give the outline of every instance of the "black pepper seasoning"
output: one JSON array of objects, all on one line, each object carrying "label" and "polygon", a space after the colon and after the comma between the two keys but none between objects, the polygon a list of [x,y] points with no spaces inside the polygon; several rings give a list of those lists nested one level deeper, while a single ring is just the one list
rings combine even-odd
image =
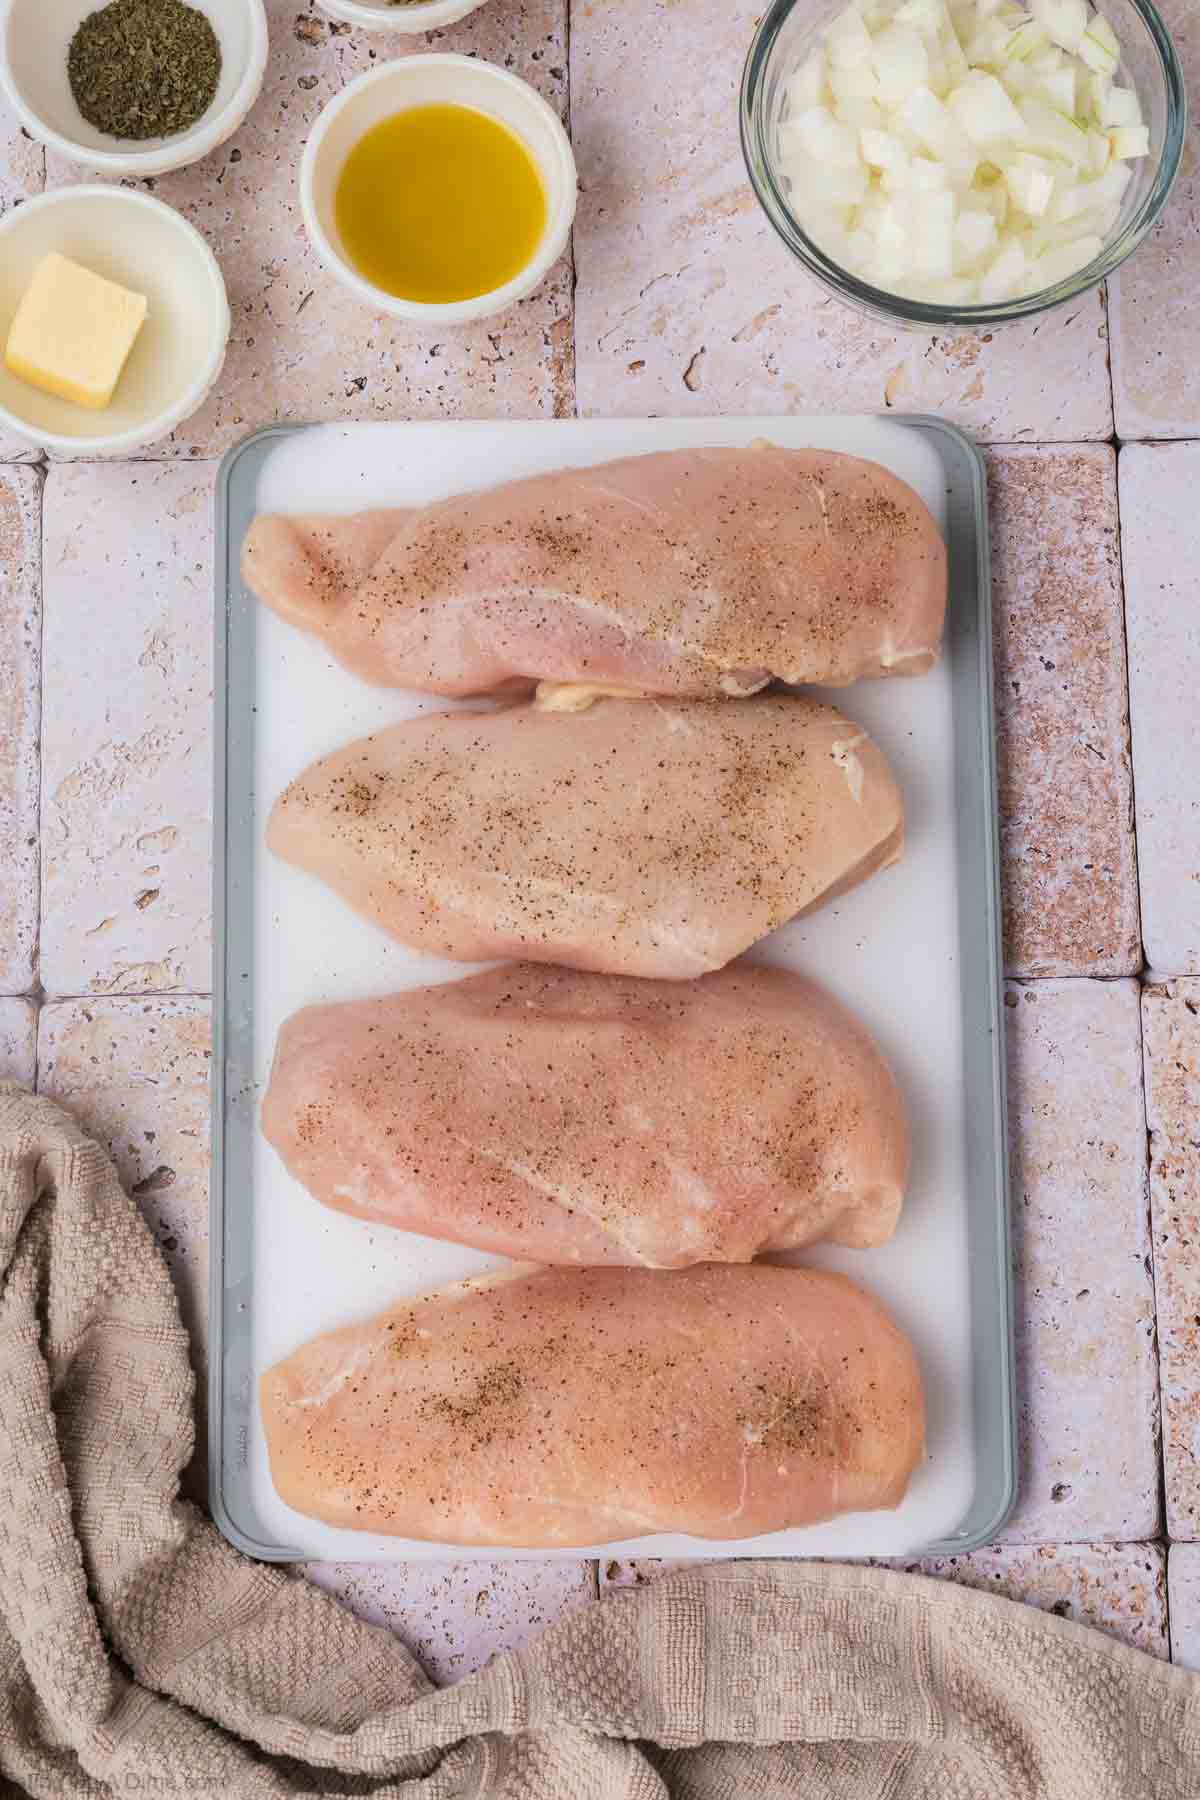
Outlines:
[{"label": "black pepper seasoning", "polygon": [[182,0],[115,0],[85,18],[74,35],[68,51],[68,75],[73,95],[83,117],[99,131],[116,138],[139,140],[175,135],[191,127],[206,113],[217,91],[222,63],[220,44],[208,17]]}]

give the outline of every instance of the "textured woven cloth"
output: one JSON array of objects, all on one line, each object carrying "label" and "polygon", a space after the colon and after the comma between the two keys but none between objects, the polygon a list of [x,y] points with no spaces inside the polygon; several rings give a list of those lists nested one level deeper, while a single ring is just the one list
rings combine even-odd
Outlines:
[{"label": "textured woven cloth", "polygon": [[0,1787],[57,1800],[86,1796],[403,1796],[407,1800],[919,1800],[1195,1800],[1200,1794],[1200,1680],[1064,1621],[992,1597],[887,1571],[773,1562],[712,1565],[585,1608],[457,1687],[437,1691],[393,1635],[359,1621],[303,1580],[239,1556],[177,1491],[192,1445],[192,1375],[169,1275],[105,1153],[54,1105],[0,1085]]}]

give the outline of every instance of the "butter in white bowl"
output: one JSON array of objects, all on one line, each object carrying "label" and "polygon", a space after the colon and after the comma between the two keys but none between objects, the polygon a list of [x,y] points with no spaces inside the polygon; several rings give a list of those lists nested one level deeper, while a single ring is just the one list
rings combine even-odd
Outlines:
[{"label": "butter in white bowl", "polygon": [[119,380],[148,313],[147,297],[105,277],[54,251],[39,261],[9,330],[3,358],[9,371],[32,386],[95,412],[110,406]]},{"label": "butter in white bowl", "polygon": [[[0,433],[11,432],[54,455],[123,456],[166,437],[202,405],[222,369],[230,328],[229,306],[218,262],[201,234],[175,210],[139,190],[106,184],[61,187],[29,200],[0,217]],[[140,311],[139,296],[147,302],[139,329],[130,344],[129,329]],[[16,326],[15,363],[3,353]],[[78,265],[80,273],[64,281],[62,263]],[[102,403],[106,388],[115,381],[107,406]],[[88,282],[87,275],[102,279],[98,290]],[[120,302],[111,287],[133,297]]]}]

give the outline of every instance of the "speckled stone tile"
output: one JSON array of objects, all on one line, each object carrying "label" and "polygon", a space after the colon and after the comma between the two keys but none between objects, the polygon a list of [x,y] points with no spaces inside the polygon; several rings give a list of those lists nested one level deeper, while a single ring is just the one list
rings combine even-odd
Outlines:
[{"label": "speckled stone tile", "polygon": [[[1149,1543],[998,1546],[964,1556],[925,1560],[889,1561],[880,1566],[952,1581],[1051,1612],[1105,1632],[1138,1649],[1163,1658],[1168,1655],[1165,1552],[1161,1545]],[[676,1562],[610,1562],[600,1564],[601,1590],[640,1585],[687,1564]]]},{"label": "speckled stone tile", "polygon": [[67,1105],[86,1129],[110,1150],[125,1187],[138,1203],[174,1278],[198,1373],[203,1368],[207,1330],[210,1023],[208,1002],[195,997],[108,998],[47,1004],[39,1014],[38,1089]]},{"label": "speckled stone tile", "polygon": [[42,981],[50,995],[207,990],[210,985],[211,641],[211,466],[62,464],[48,475],[44,557],[46,693],[43,744]]},{"label": "speckled stone tile", "polygon": [[1168,1556],[1168,1586],[1170,1621],[1171,1655],[1174,1662],[1200,1674],[1200,1545],[1182,1544],[1171,1546]]},{"label": "speckled stone tile", "polygon": [[1020,1471],[1018,1504],[1002,1537],[1023,1542],[1133,1541],[1153,1537],[1160,1528],[1158,1402],[1138,986],[1133,982],[1056,981],[1009,988],[1007,1006]]},{"label": "speckled stone tile", "polygon": [[[295,178],[306,137],[320,110],[348,81],[381,61],[431,49],[477,54],[516,70],[562,110],[566,103],[566,0],[496,0],[462,23],[419,39],[362,32],[328,18],[309,0],[267,0],[273,50],[263,93],[242,129],[220,150],[192,167],[156,179],[153,190],[201,229],[217,254],[228,284],[233,322],[228,361],[221,382],[200,412],[149,454],[213,455],[262,424],[278,420],[381,420],[416,417],[569,414],[573,408],[571,272],[565,257],[538,291],[504,315],[464,327],[427,330],[371,312],[321,267],[304,234]],[[47,177],[52,186],[81,179],[80,170],[51,154]]]},{"label": "speckled stone tile", "polygon": [[996,1546],[968,1555],[892,1565],[1003,1596],[1102,1631],[1146,1653],[1165,1659],[1168,1655],[1166,1556],[1162,1544],[1145,1542]]},{"label": "speckled stone tile", "polygon": [[0,98],[0,214],[41,192],[45,182],[45,150],[25,130],[5,103]]},{"label": "speckled stone tile", "polygon": [[1200,714],[1200,617],[1196,597],[1196,497],[1200,484],[1200,444],[1126,447],[1119,462],[1140,885],[1146,957],[1154,971],[1163,975],[1200,972]]},{"label": "speckled stone tile", "polygon": [[988,440],[1106,438],[1112,430],[1105,313],[1098,293],[1033,325],[953,338],[884,330],[826,294],[800,271],[768,225],[749,188],[738,142],[738,86],[760,8],[745,0],[647,7],[636,0],[589,1],[573,10],[571,37],[572,122],[582,190],[576,230],[578,399],[581,413],[609,415],[882,411],[936,412]]},{"label": "speckled stone tile", "polygon": [[595,1565],[587,1561],[511,1561],[499,1562],[412,1562],[384,1565],[308,1563],[303,1570],[310,1580],[339,1597],[361,1617],[394,1631],[417,1656],[427,1673],[440,1684],[452,1683],[475,1671],[495,1654],[518,1647],[549,1624],[596,1597]]},{"label": "speckled stone tile", "polygon": [[1150,1131],[1150,1184],[1164,1440],[1163,1445],[1167,1531],[1172,1538],[1200,1540],[1200,979],[1184,978],[1145,987],[1142,999],[1147,1120]]},{"label": "speckled stone tile", "polygon": [[[1195,436],[1200,425],[1200,177],[1197,164],[1198,131],[1194,108],[1179,177],[1161,224],[1108,285],[1116,430],[1123,439]],[[1184,64],[1185,76],[1193,102],[1200,76],[1200,13],[1191,0],[1155,0]]]},{"label": "speckled stone tile", "polygon": [[33,1003],[21,998],[2,998],[0,1002],[0,1080],[15,1081],[27,1087],[33,1087],[36,1067],[37,1009]]},{"label": "speckled stone tile", "polygon": [[32,987],[36,972],[38,927],[38,750],[40,703],[41,625],[40,541],[41,523],[41,476],[34,470],[0,467],[0,993],[19,993]]},{"label": "speckled stone tile", "polygon": [[[43,191],[45,176],[45,154],[43,148],[28,135],[0,98],[0,214]],[[0,425],[0,460],[27,460],[37,452],[22,439]]]},{"label": "speckled stone tile", "polygon": [[1010,973],[1021,976],[1131,974],[1141,966],[1118,527],[1115,457],[1108,445],[1057,449],[1004,449],[988,456],[995,622],[1002,862],[1006,952]]}]

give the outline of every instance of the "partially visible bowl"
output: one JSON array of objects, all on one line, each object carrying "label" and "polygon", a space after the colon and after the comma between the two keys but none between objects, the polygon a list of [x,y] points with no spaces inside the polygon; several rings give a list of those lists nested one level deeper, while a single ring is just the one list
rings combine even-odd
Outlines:
[{"label": "partially visible bowl", "polygon": [[[482,59],[449,53],[411,55],[379,66],[359,77],[332,99],[317,118],[304,152],[300,173],[300,197],[305,226],[321,261],[342,284],[378,313],[430,325],[454,325],[484,318],[502,311],[534,290],[565,250],[575,214],[577,191],[576,167],[570,142],[557,114],[529,84],[508,71]],[[527,265],[505,285],[469,299],[444,303],[412,302],[381,289],[361,275],[342,244],[336,218],[336,198],[339,178],[351,151],[370,128],[406,108],[429,104],[456,104],[489,114],[521,140],[537,167],[546,197],[546,219],[538,246]]]},{"label": "partially visible bowl", "polygon": [[89,185],[63,188],[25,202],[0,218],[0,348],[38,261],[55,250],[95,272],[148,296],[149,312],[109,408],[93,413],[32,387],[0,365],[0,423],[34,443],[67,456],[124,455],[164,437],[200,407],[222,370],[230,324],[225,286],[216,260],[202,236],[178,213],[150,195],[121,187]]},{"label": "partially visible bowl", "polygon": [[260,93],[267,61],[269,33],[263,0],[188,0],[211,22],[221,47],[222,67],[218,88],[210,107],[192,128],[170,137],[142,140],[113,139],[86,122],[72,95],[66,67],[70,42],[83,19],[99,9],[105,0],[0,0],[0,90],[26,129],[40,141],[75,162],[112,176],[152,176],[191,164],[213,151],[239,128]]},{"label": "partially visible bowl", "polygon": [[379,32],[389,31],[409,35],[417,35],[455,23],[479,8],[486,0],[318,0],[318,4],[329,16],[363,30]]},{"label": "partially visible bowl", "polygon": [[1037,293],[993,304],[949,307],[908,298],[870,285],[837,264],[805,230],[789,204],[787,185],[778,168],[778,128],[785,114],[787,77],[844,9],[847,0],[772,0],[757,27],[744,71],[740,108],[741,144],[753,189],[771,224],[794,257],[828,289],[861,312],[893,326],[936,332],[981,329],[1032,317],[1075,300],[1107,278],[1131,255],[1160,218],[1180,166],[1187,129],[1187,102],[1181,65],[1166,27],[1152,0],[1102,0],[1102,8],[1122,43],[1122,76],[1136,88],[1150,132],[1151,154],[1136,163],[1117,226],[1100,255],[1067,280]]}]

